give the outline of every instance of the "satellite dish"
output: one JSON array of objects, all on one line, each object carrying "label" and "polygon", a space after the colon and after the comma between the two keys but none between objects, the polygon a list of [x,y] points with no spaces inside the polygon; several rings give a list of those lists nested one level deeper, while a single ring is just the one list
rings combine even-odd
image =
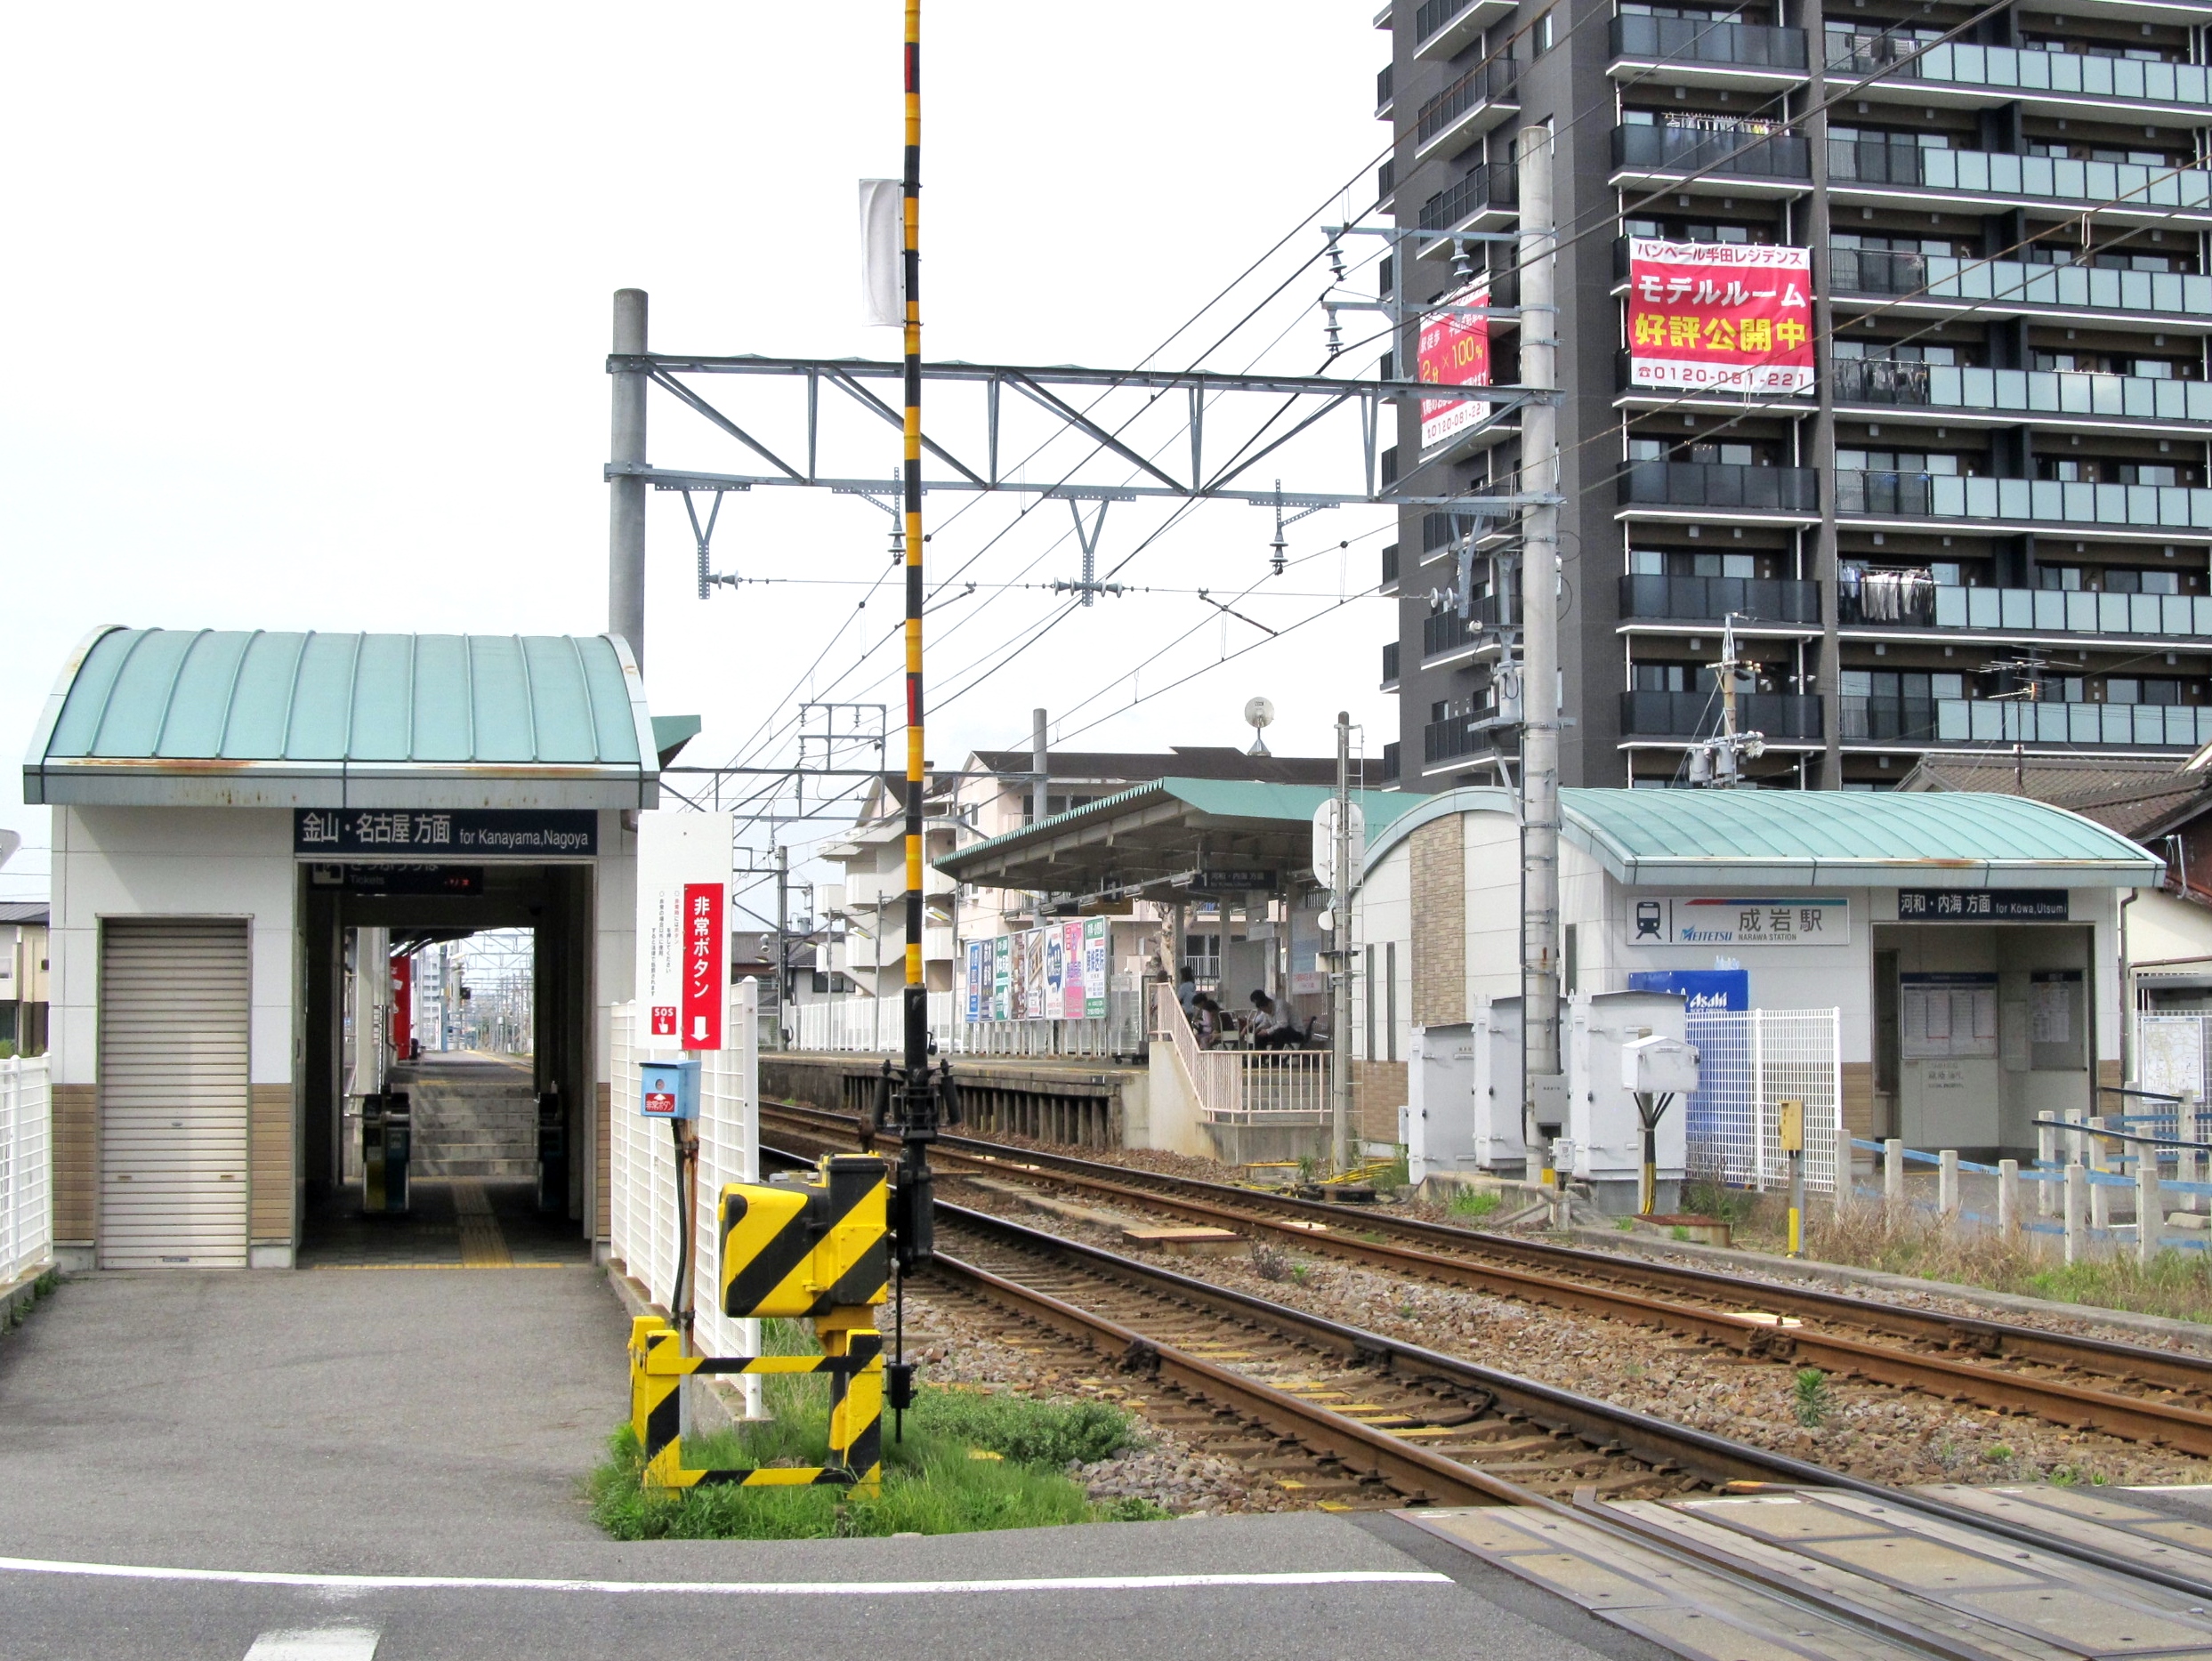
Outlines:
[{"label": "satellite dish", "polygon": [[1271,754],[1264,743],[1263,730],[1275,719],[1274,707],[1271,700],[1263,697],[1255,697],[1248,700],[1244,709],[1244,720],[1255,729],[1255,741],[1247,754],[1263,757]]}]

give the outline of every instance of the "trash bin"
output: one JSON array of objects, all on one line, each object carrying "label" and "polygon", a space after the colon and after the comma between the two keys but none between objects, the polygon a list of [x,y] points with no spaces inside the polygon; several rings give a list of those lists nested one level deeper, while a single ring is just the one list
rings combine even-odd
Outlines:
[{"label": "trash bin", "polygon": [[538,1173],[537,1205],[541,1213],[565,1213],[569,1201],[569,1164],[565,1115],[558,1088],[540,1093],[537,1099],[537,1153]]}]

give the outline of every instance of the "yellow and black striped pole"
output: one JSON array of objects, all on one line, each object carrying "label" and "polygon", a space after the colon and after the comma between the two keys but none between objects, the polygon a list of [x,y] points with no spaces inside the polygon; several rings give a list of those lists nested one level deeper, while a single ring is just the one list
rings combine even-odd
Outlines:
[{"label": "yellow and black striped pole", "polygon": [[[924,963],[924,824],[925,780],[925,710],[923,666],[924,553],[922,458],[922,385],[919,238],[920,142],[920,0],[906,0],[904,58],[906,130],[903,163],[902,270],[905,310],[903,459],[906,591],[907,755],[905,818],[906,935],[902,1072],[894,1093],[887,1064],[877,1121],[895,1093],[902,1144],[896,1229],[897,1260],[901,1275],[929,1263],[934,1243],[927,1145],[936,1137],[941,1117],[955,1117],[948,1076],[932,1077]],[[905,1406],[911,1370],[904,1361],[901,1340],[892,1368],[894,1411]],[[949,1099],[940,1104],[941,1084]]]},{"label": "yellow and black striped pole", "polygon": [[905,843],[906,907],[904,1056],[909,1109],[927,1087],[927,997],[924,968],[924,864],[923,838],[925,751],[922,642],[924,535],[922,512],[921,337],[918,242],[920,171],[920,0],[906,0],[904,40],[905,134],[903,165],[904,412],[903,472],[906,577],[905,632],[908,733]]}]

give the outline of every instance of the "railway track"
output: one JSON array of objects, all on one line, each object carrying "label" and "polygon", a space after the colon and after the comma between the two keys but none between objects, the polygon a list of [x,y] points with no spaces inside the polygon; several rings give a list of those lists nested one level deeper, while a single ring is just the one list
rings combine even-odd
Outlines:
[{"label": "railway track", "polygon": [[[1745,1280],[1724,1274],[1466,1229],[964,1138],[942,1137],[933,1150],[941,1164],[978,1173],[1055,1184],[1190,1222],[1261,1234],[1383,1270],[1680,1334],[1758,1358],[1829,1371],[2202,1455],[2212,1455],[2212,1359],[2111,1341],[1908,1308],[1812,1288]],[[826,1147],[849,1148],[866,1140],[856,1119],[789,1103],[763,1103],[763,1115]]]},{"label": "railway track", "polygon": [[[949,1294],[998,1310],[1024,1334],[1078,1346],[1135,1379],[1147,1415],[1211,1429],[1213,1445],[1263,1472],[1321,1461],[1328,1487],[1364,1504],[1411,1502],[1433,1530],[1616,1623],[1667,1643],[1717,1622],[1768,1640],[1759,1654],[1942,1657],[1947,1661],[2003,1661],[2132,1653],[2131,1627],[2153,1620],[2191,1645],[2160,1653],[2212,1654],[2210,1529],[2126,1488],[2102,1495],[1888,1488],[1320,1318],[997,1216],[940,1201],[939,1253],[927,1273],[932,1300]],[[2008,1587],[2006,1609],[1976,1605],[1973,1587]],[[1733,1653],[1693,1642],[1686,1654]]]},{"label": "railway track", "polygon": [[1819,1467],[1336,1322],[941,1200],[931,1284],[1007,1312],[1026,1325],[1084,1346],[1150,1386],[1173,1392],[1195,1411],[1165,1418],[1173,1426],[1226,1415],[1246,1428],[1235,1455],[1263,1470],[1318,1455],[1338,1465],[1351,1486],[1385,1487],[1403,1503],[1524,1504],[1538,1495],[1562,1500],[1582,1488],[1607,1496],[1656,1498],[1731,1486],[1829,1480]]}]

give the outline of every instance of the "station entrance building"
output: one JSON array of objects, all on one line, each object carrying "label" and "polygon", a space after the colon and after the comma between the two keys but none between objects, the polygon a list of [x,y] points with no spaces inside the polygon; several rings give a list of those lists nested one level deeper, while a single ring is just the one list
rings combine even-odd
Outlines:
[{"label": "station entrance building", "polygon": [[630,996],[637,810],[657,806],[661,761],[638,671],[618,637],[348,634],[109,629],[95,633],[65,666],[25,760],[25,802],[53,809],[52,1047],[56,1255],[69,1267],[292,1267],[312,1207],[330,1203],[346,1178],[348,988],[362,940],[528,928],[535,943],[533,1091],[562,1134],[566,1189],[540,1202],[596,1250],[608,1235],[609,1010]]}]

